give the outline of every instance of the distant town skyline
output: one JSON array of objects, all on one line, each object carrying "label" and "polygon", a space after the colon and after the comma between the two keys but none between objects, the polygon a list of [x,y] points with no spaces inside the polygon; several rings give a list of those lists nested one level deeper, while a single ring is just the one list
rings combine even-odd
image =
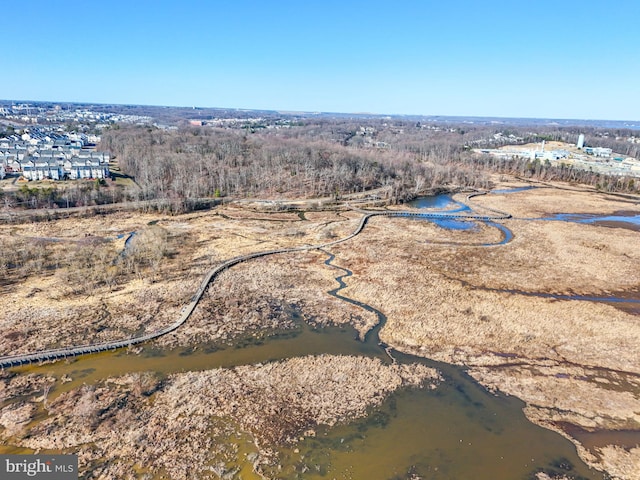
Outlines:
[{"label": "distant town skyline", "polygon": [[233,108],[266,110],[421,115],[640,120],[640,64],[637,60],[640,35],[635,23],[640,16],[640,1],[624,0],[610,4],[594,1],[540,1],[525,4],[493,0],[487,2],[361,1],[340,2],[256,1],[112,1],[105,4],[75,0],[36,0],[21,4],[13,2],[3,6],[5,41],[5,70],[0,80],[0,97],[19,100]]}]

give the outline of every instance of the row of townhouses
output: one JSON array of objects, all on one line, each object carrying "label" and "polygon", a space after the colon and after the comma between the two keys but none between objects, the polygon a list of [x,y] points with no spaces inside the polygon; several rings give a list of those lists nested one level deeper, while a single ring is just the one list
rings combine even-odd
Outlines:
[{"label": "row of townhouses", "polygon": [[14,135],[0,139],[0,178],[11,173],[21,174],[26,180],[37,180],[50,179],[55,180],[96,178],[101,179],[109,177],[109,153],[99,152],[87,146],[87,138],[82,138],[77,135],[43,134],[38,129],[21,135]]},{"label": "row of townhouses", "polygon": [[10,104],[0,101],[0,118],[6,119],[10,121],[16,121],[22,124],[32,124],[36,128],[40,128],[44,125],[51,124],[61,124],[68,121],[77,122],[84,125],[90,125],[98,129],[105,128],[114,123],[128,123],[142,125],[152,124],[153,119],[147,116],[120,114],[105,112],[97,112],[84,108],[64,108],[60,105],[38,105],[22,103],[20,104]]}]

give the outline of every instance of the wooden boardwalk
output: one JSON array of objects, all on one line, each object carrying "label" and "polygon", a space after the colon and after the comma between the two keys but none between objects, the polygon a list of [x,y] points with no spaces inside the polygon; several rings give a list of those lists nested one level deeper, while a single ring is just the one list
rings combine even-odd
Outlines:
[{"label": "wooden boardwalk", "polygon": [[[318,245],[313,245],[259,252],[233,258],[216,267],[207,273],[200,284],[198,289],[187,305],[182,308],[179,318],[173,323],[165,328],[146,334],[125,339],[89,345],[84,345],[66,348],[52,349],[26,354],[0,357],[0,368],[14,367],[26,364],[50,361],[96,353],[115,350],[143,343],[173,332],[185,323],[189,318],[202,298],[208,286],[224,271],[233,266],[256,258],[279,254],[316,250],[326,248],[350,240],[362,232],[370,218],[377,216],[390,217],[409,217],[431,219],[451,219],[483,221],[490,221],[511,218],[511,215],[493,210],[494,215],[431,213],[424,213],[409,211],[370,211],[353,209],[360,212],[363,216],[354,232],[341,239]],[[468,199],[484,193],[468,195]]]}]

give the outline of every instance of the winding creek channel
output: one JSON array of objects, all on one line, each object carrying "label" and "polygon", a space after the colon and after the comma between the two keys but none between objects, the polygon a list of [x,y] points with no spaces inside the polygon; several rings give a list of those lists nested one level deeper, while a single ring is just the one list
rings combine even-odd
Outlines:
[{"label": "winding creek channel", "polygon": [[[331,251],[330,244],[314,247],[326,254],[326,265],[335,269],[337,286],[327,294],[373,313],[378,317],[379,323],[360,342],[354,329],[347,327],[312,328],[292,313],[297,327],[266,338],[241,340],[235,346],[199,345],[195,347],[165,350],[146,344],[141,353],[134,356],[124,349],[84,355],[75,361],[13,367],[16,372],[45,373],[60,378],[67,375],[74,380],[63,384],[56,382],[56,394],[111,377],[138,371],[154,371],[162,375],[174,373],[250,364],[316,354],[353,355],[376,357],[385,362],[420,362],[439,370],[444,378],[436,389],[406,389],[393,394],[365,418],[352,423],[331,428],[318,428],[315,438],[307,438],[294,447],[284,447],[279,450],[281,468],[268,473],[275,478],[335,479],[386,479],[401,478],[506,480],[532,478],[537,471],[569,475],[574,478],[603,479],[603,475],[587,467],[577,455],[574,445],[558,434],[532,424],[522,413],[523,403],[515,398],[489,392],[466,375],[464,369],[397,352],[379,343],[378,333],[386,321],[384,313],[368,305],[348,298],[340,293],[353,273],[342,266]],[[476,221],[501,230],[503,239],[498,243],[477,246],[496,246],[509,242],[513,236],[507,227],[492,217],[464,218],[474,212],[466,205],[454,201],[447,194],[418,200],[412,207],[448,217],[420,218],[416,221],[433,221],[443,228],[472,230]],[[244,479],[254,477],[247,460],[238,459],[238,468]],[[11,453],[19,451],[10,446],[0,446],[0,452]],[[245,453],[256,450],[248,441]],[[577,299],[592,301],[614,301],[610,299]],[[232,268],[235,263],[228,263],[225,268]],[[365,230],[366,218],[360,227]]]}]

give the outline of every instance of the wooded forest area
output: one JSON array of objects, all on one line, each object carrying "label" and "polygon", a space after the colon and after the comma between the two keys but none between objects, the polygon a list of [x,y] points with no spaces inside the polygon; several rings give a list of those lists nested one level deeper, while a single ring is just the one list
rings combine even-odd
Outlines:
[{"label": "wooded forest area", "polygon": [[446,140],[418,145],[407,144],[402,148],[364,148],[356,143],[349,131],[340,131],[345,126],[315,132],[315,128],[293,129],[275,134],[268,131],[249,133],[240,131],[193,128],[170,132],[140,128],[132,128],[109,131],[103,137],[101,148],[106,149],[114,155],[123,171],[134,177],[141,190],[141,198],[194,198],[212,196],[257,197],[269,198],[275,196],[310,198],[332,196],[363,191],[383,186],[392,186],[398,198],[418,193],[424,189],[449,184],[487,187],[487,179],[474,164],[455,162],[463,152],[462,147]]},{"label": "wooded forest area", "polygon": [[[482,140],[488,146],[499,146],[502,142],[493,138],[494,129],[486,127],[424,127],[417,123],[371,121],[367,123],[336,122],[325,120],[285,129],[219,129],[208,127],[186,127],[173,131],[136,127],[113,129],[104,134],[101,146],[116,158],[124,172],[134,177],[140,188],[139,199],[165,198],[177,200],[212,196],[309,198],[333,196],[391,185],[396,201],[402,201],[435,188],[490,187],[489,174],[495,172],[512,174],[544,180],[560,180],[590,184],[607,191],[636,191],[638,185],[630,178],[612,177],[562,166],[555,167],[540,161],[499,159],[473,153],[468,146]],[[547,130],[520,132],[513,130],[525,143],[544,139],[571,142],[578,134],[569,129]],[[589,142],[623,151],[627,155],[640,155],[637,144],[606,139],[594,129],[587,133]]]},{"label": "wooded forest area", "polygon": [[497,158],[473,152],[473,148],[495,148],[506,144],[539,142],[553,140],[574,143],[579,133],[584,133],[588,144],[611,148],[624,155],[640,158],[640,144],[615,139],[632,136],[632,131],[610,131],[589,127],[540,127],[438,124],[386,119],[342,119],[319,118],[293,122],[285,128],[256,124],[246,124],[233,128],[197,127],[186,125],[172,129],[149,126],[116,125],[104,131],[99,149],[111,153],[122,173],[135,179],[135,186],[117,188],[113,182],[79,183],[73,186],[32,189],[24,184],[17,192],[4,194],[5,205],[31,208],[79,206],[143,200],[165,200],[171,211],[178,212],[193,208],[193,199],[212,198],[307,198],[334,197],[389,186],[394,203],[403,201],[438,190],[454,190],[465,187],[490,188],[490,173],[512,174],[544,181],[556,180],[587,184],[609,192],[638,192],[638,182],[631,177],[609,176],[560,164],[552,165],[547,161]]}]

